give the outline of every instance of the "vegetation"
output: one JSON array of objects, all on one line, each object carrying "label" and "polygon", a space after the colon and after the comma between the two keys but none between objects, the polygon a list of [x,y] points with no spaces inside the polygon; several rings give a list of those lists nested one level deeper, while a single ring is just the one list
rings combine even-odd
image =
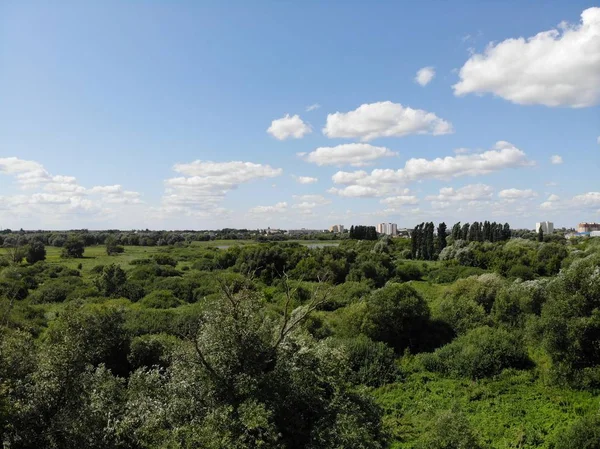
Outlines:
[{"label": "vegetation", "polygon": [[453,226],[447,236],[446,225],[420,224],[411,239],[383,237],[375,241],[366,228],[334,245],[311,247],[295,242],[201,240],[202,233],[131,232],[3,233],[0,263],[0,427],[5,448],[165,448],[188,447],[227,448],[575,448],[598,448],[600,436],[600,241],[592,239],[569,241],[546,235],[506,238],[511,228],[488,222]]}]

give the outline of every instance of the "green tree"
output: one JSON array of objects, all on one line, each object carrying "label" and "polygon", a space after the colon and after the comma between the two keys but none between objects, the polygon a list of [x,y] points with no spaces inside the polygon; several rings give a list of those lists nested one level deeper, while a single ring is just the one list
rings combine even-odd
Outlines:
[{"label": "green tree", "polygon": [[121,267],[115,264],[111,264],[102,268],[102,272],[95,281],[95,284],[99,291],[105,296],[109,297],[118,295],[122,287],[123,288],[127,281],[126,273],[124,271]]},{"label": "green tree", "polygon": [[82,258],[84,253],[85,247],[84,240],[80,236],[76,235],[70,235],[64,243],[62,252],[61,257],[66,258]]},{"label": "green tree", "polygon": [[407,348],[414,350],[419,349],[422,344],[421,338],[426,331],[429,322],[430,312],[426,302],[413,287],[407,284],[389,284],[384,287],[373,292],[367,301],[367,305],[362,327],[364,332],[373,340],[385,342],[400,353]]},{"label": "green tree", "polygon": [[107,238],[105,242],[106,248],[106,253],[110,256],[122,253],[124,252],[124,247],[118,244],[118,243],[115,237],[111,236],[107,237]]},{"label": "green tree", "polygon": [[438,255],[447,245],[447,228],[446,224],[443,222],[438,225],[437,230],[437,249],[436,247]]},{"label": "green tree", "polygon": [[46,250],[44,244],[38,240],[34,240],[28,245],[26,255],[26,259],[29,264],[32,264],[46,259]]},{"label": "green tree", "polygon": [[537,235],[538,242],[543,242],[544,240],[544,233],[542,227],[539,228],[538,237]]}]

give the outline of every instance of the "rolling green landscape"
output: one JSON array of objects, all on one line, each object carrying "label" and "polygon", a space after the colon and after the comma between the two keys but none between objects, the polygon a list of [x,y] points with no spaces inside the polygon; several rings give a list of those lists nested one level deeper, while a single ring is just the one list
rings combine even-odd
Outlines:
[{"label": "rolling green landscape", "polygon": [[[600,320],[600,240],[524,234],[508,237],[488,231],[445,230],[427,223],[413,231],[413,239],[394,239],[384,236],[369,240],[255,242],[251,240],[184,241],[162,246],[121,245],[131,237],[126,233],[66,233],[61,239],[48,233],[4,233],[0,279],[3,321],[0,350],[0,413],[4,445],[13,448],[51,447],[156,448],[172,447],[449,448],[596,448],[600,437]],[[61,247],[47,244],[54,239],[63,243]]]}]

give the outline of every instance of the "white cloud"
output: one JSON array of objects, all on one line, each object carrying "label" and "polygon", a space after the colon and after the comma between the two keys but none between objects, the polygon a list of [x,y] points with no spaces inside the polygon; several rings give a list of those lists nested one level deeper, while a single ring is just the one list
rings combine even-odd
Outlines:
[{"label": "white cloud", "polygon": [[271,125],[267,130],[267,132],[279,140],[284,140],[288,138],[293,138],[298,139],[311,132],[311,128],[297,115],[291,116],[287,113],[283,118],[277,119],[272,121]]},{"label": "white cloud", "polygon": [[306,112],[311,112],[311,111],[319,109],[321,106],[320,104],[316,103],[313,104],[306,107]]},{"label": "white cloud", "polygon": [[276,213],[282,213],[287,211],[287,206],[288,206],[287,202],[279,202],[274,205],[270,206],[257,206],[249,210],[250,213],[256,215],[268,215]]},{"label": "white cloud", "polygon": [[163,198],[163,211],[168,212],[178,211],[177,207],[187,209],[208,209],[217,207],[229,191],[234,190],[240,185],[254,180],[272,178],[279,176],[283,173],[282,169],[277,169],[267,165],[239,161],[223,162],[215,162],[198,160],[185,164],[175,164],[173,170],[186,176],[172,178],[165,180],[166,189]]},{"label": "white cloud", "polygon": [[414,134],[427,134],[440,135],[452,133],[453,129],[450,123],[438,117],[433,113],[422,110],[405,107],[399,104],[386,101],[360,105],[357,109],[345,113],[339,112],[328,114],[326,125],[323,129],[323,133],[329,138],[358,138],[363,141],[368,141],[380,137],[399,137]]},{"label": "white cloud", "polygon": [[552,155],[550,159],[552,164],[558,165],[563,163],[563,160],[561,156],[557,155]]},{"label": "white cloud", "polygon": [[499,192],[498,195],[500,198],[507,199],[525,199],[537,197],[537,193],[531,189],[527,189],[521,190],[514,188],[506,189]]},{"label": "white cloud", "polygon": [[457,189],[450,187],[441,188],[438,195],[431,196],[427,196],[426,200],[444,203],[462,201],[478,201],[489,200],[493,194],[493,188],[488,185],[482,184],[471,184]]},{"label": "white cloud", "polygon": [[379,158],[395,156],[397,154],[384,147],[378,147],[363,143],[350,143],[348,144],[343,144],[333,147],[320,147],[308,154],[304,156],[305,160],[309,162],[314,163],[320,166],[325,165],[344,165],[361,166],[368,165]]},{"label": "white cloud", "polygon": [[415,78],[415,82],[422,86],[426,86],[428,84],[432,81],[435,75],[435,69],[429,65],[428,67],[424,67],[418,70]]},{"label": "white cloud", "polygon": [[559,201],[560,199],[560,197],[559,196],[555,194],[551,194],[546,201],[551,202]]},{"label": "white cloud", "polygon": [[329,193],[344,197],[355,198],[361,198],[374,197],[378,195],[379,193],[377,189],[371,187],[356,185],[351,185],[341,189],[335,188],[330,188],[328,191]]},{"label": "white cloud", "polygon": [[393,209],[396,209],[406,205],[411,205],[418,204],[418,198],[413,195],[396,195],[398,196],[388,197],[381,200],[380,199],[380,203],[384,204]]},{"label": "white cloud", "polygon": [[489,44],[483,54],[473,54],[459,71],[460,81],[453,86],[455,95],[490,93],[518,104],[540,104],[548,106],[589,107],[600,103],[600,8],[588,8],[581,13],[581,23],[577,25],[562,23],[555,29],[544,31],[526,39],[522,37]]},{"label": "white cloud", "polygon": [[45,171],[42,165],[38,163],[38,162],[20,159],[16,157],[9,157],[5,158],[0,158],[0,172],[7,174],[13,175],[27,172],[40,171],[42,170]]},{"label": "white cloud", "polygon": [[454,153],[458,155],[459,154],[467,154],[471,152],[471,150],[467,148],[458,148],[454,150]]},{"label": "white cloud", "polygon": [[600,136],[598,136],[597,141],[598,144],[600,144]]},{"label": "white cloud", "polygon": [[[362,192],[374,196],[390,195],[396,192],[399,187],[407,183],[431,178],[445,180],[463,176],[475,176],[487,174],[504,169],[532,166],[533,162],[529,161],[525,153],[508,142],[501,141],[494,144],[494,149],[481,153],[451,156],[431,160],[416,158],[406,161],[404,168],[396,170],[392,169],[375,169],[368,173],[362,170],[353,172],[340,171],[331,176],[334,183],[343,185],[369,187],[370,191],[356,190],[346,191],[353,193]],[[340,191],[336,189],[333,193],[340,195]]]},{"label": "white cloud", "polygon": [[600,207],[600,192],[588,192],[584,194],[577,195],[572,198],[572,202],[575,207],[589,208],[593,208]]},{"label": "white cloud", "polygon": [[310,184],[318,182],[318,178],[305,176],[297,176],[293,175],[293,177],[298,183],[303,184]]},{"label": "white cloud", "polygon": [[293,197],[296,201],[300,202],[311,203],[318,205],[326,205],[331,203],[331,201],[323,196],[318,194],[309,194],[305,195],[293,195]]}]

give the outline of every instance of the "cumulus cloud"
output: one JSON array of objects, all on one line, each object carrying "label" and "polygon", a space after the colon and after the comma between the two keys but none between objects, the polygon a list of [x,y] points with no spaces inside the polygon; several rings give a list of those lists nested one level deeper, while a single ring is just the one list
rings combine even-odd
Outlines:
[{"label": "cumulus cloud", "polygon": [[418,70],[416,74],[415,80],[419,85],[424,86],[430,83],[433,79],[435,75],[435,69],[429,65],[428,67],[424,67]]},{"label": "cumulus cloud", "polygon": [[371,187],[358,185],[351,185],[344,188],[340,189],[334,187],[328,190],[329,193],[343,197],[356,198],[363,198],[374,197],[378,195],[379,193],[377,189]]},{"label": "cumulus cloud", "polygon": [[482,54],[473,54],[462,67],[459,72],[460,81],[453,86],[455,95],[459,96],[471,93],[481,94],[490,93],[518,104],[540,104],[552,107],[563,106],[576,108],[594,106],[600,102],[600,8],[595,7],[584,10],[581,15],[581,22],[576,25],[562,22],[557,29],[544,31],[526,39],[522,37],[510,39],[497,43],[490,43]]},{"label": "cumulus cloud", "polygon": [[293,175],[293,177],[298,183],[303,184],[310,184],[318,182],[318,178],[306,176],[297,176]]},{"label": "cumulus cloud", "polygon": [[255,180],[273,178],[279,176],[283,173],[282,169],[272,168],[271,166],[242,161],[216,162],[196,160],[190,163],[180,164],[175,164],[173,170],[185,176],[165,179],[165,194],[163,198],[163,208],[166,212],[181,211],[177,208],[206,209],[217,207],[229,191],[236,189],[240,185]]},{"label": "cumulus cloud", "polygon": [[321,106],[320,104],[316,103],[313,104],[306,107],[306,112],[311,112],[311,111],[319,109]]},{"label": "cumulus cloud", "polygon": [[412,134],[426,134],[439,135],[448,134],[453,132],[452,124],[438,117],[433,113],[418,109],[414,109],[389,101],[361,105],[357,109],[345,113],[339,112],[328,114],[326,125],[323,129],[323,133],[329,138],[357,138],[363,141],[367,141],[381,137],[400,137]]},{"label": "cumulus cloud", "polygon": [[256,215],[269,215],[277,213],[282,213],[287,211],[288,206],[287,202],[279,202],[274,205],[266,206],[257,206],[249,210],[250,213]]},{"label": "cumulus cloud", "polygon": [[112,217],[121,210],[118,204],[137,204],[142,202],[138,192],[128,191],[123,190],[119,185],[117,189],[112,186],[99,186],[88,189],[79,184],[74,176],[52,175],[40,162],[24,160],[14,157],[0,158],[0,173],[13,177],[18,187],[25,191],[34,191],[26,194],[4,196],[0,198],[0,209],[9,210],[11,218],[15,220],[25,217],[40,226],[46,226],[50,224],[61,227],[72,226],[73,220],[83,220],[92,219],[96,221]]},{"label": "cumulus cloud", "polygon": [[305,195],[293,195],[293,197],[297,202],[306,203],[312,203],[316,205],[326,205],[331,203],[331,201],[322,195],[316,194],[309,194]]},{"label": "cumulus cloud", "polygon": [[426,200],[444,203],[462,201],[480,201],[489,200],[493,194],[493,188],[488,185],[482,184],[471,184],[457,189],[450,187],[441,188],[438,195],[431,196],[427,196]]},{"label": "cumulus cloud", "polygon": [[361,166],[368,165],[376,160],[381,158],[394,156],[398,154],[384,147],[379,147],[364,143],[351,143],[349,144],[343,144],[333,147],[320,147],[308,154],[304,155],[304,159],[309,162],[314,163],[320,166],[325,165],[342,165]]},{"label": "cumulus cloud", "polygon": [[563,160],[561,156],[557,155],[552,155],[550,159],[552,164],[558,165],[563,163]]},{"label": "cumulus cloud", "polygon": [[311,132],[311,128],[297,115],[290,116],[288,113],[283,118],[277,119],[272,121],[271,125],[267,130],[267,132],[277,139],[280,140],[284,140],[290,138],[298,139]]},{"label": "cumulus cloud", "polygon": [[580,212],[583,210],[587,210],[600,208],[600,192],[589,192],[577,195],[568,200],[562,200],[556,195],[551,195],[545,202],[540,205],[540,209],[556,211],[564,210],[571,210]]},{"label": "cumulus cloud", "polygon": [[[339,171],[332,176],[332,180],[336,184],[367,187],[372,188],[369,192],[373,196],[381,196],[390,194],[406,183],[429,179],[447,180],[458,177],[483,175],[509,168],[515,168],[531,166],[533,162],[529,160],[524,152],[508,142],[500,141],[495,144],[493,149],[480,153],[451,156],[430,160],[419,158],[408,159],[402,169],[374,169],[369,173],[363,170],[352,172]],[[340,194],[337,190],[332,193]]]},{"label": "cumulus cloud", "polygon": [[510,200],[515,199],[527,199],[537,197],[537,193],[530,189],[526,189],[522,190],[514,188],[502,190],[497,194],[501,198]]},{"label": "cumulus cloud", "polygon": [[394,210],[406,205],[411,205],[418,204],[418,198],[413,195],[408,195],[398,195],[382,199],[379,202],[389,207]]}]

